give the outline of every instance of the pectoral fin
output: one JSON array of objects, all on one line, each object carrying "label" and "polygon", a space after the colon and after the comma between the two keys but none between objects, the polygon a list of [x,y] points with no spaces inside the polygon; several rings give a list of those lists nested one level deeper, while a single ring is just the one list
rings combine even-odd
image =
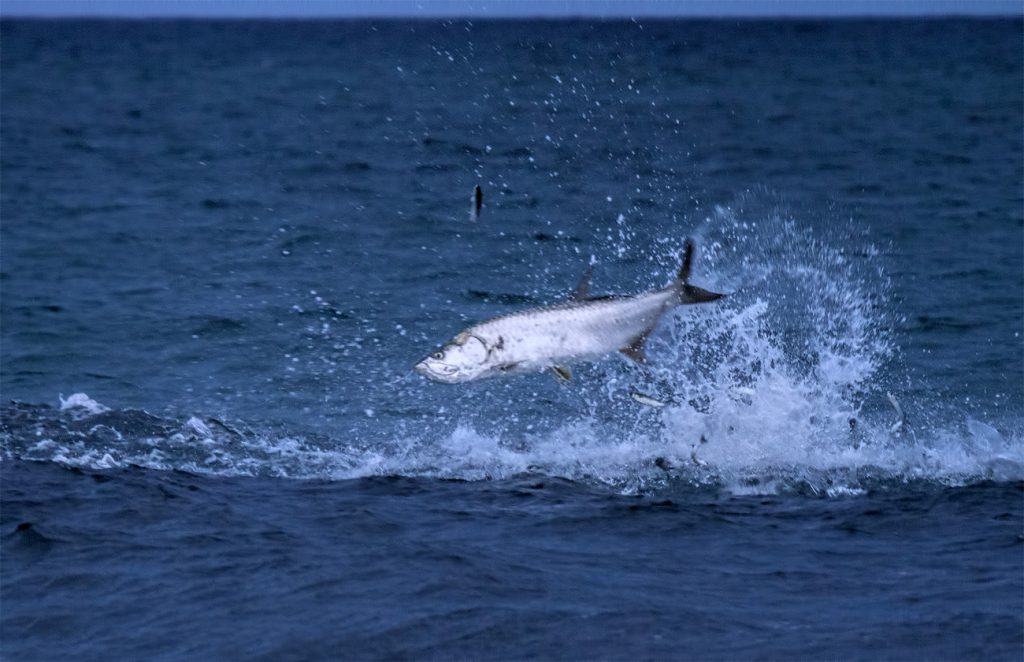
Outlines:
[{"label": "pectoral fin", "polygon": [[551,366],[551,370],[554,375],[559,382],[563,383],[568,382],[571,378],[571,372],[568,367],[560,366]]}]

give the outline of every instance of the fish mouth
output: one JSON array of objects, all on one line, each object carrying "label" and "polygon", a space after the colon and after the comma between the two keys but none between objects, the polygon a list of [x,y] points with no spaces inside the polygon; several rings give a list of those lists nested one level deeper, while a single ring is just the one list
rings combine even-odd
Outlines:
[{"label": "fish mouth", "polygon": [[414,365],[414,370],[434,381],[445,383],[458,383],[459,370],[454,367],[432,363],[428,358]]}]

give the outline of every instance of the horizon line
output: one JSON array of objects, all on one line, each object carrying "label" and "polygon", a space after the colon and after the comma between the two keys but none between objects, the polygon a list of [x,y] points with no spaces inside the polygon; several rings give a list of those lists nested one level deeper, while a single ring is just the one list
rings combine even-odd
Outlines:
[{"label": "horizon line", "polygon": [[0,9],[0,20],[112,20],[116,21],[179,20],[297,21],[364,20],[421,20],[425,21],[466,20],[546,20],[553,21],[568,20],[691,20],[870,20],[1017,19],[1024,19],[1024,11],[1017,13],[998,12],[986,13],[867,13],[791,13],[670,14],[666,13],[597,14],[405,14],[372,13],[302,14],[234,14],[230,13],[190,14],[118,14],[74,13],[62,14],[6,12]]},{"label": "horizon line", "polygon": [[1024,3],[1018,0],[827,0],[820,2],[813,0],[0,0],[0,18],[99,18],[122,19],[164,18],[259,19],[329,19],[333,18],[456,19],[513,18],[530,19],[553,18],[571,19],[738,18],[879,18],[1024,17]]}]

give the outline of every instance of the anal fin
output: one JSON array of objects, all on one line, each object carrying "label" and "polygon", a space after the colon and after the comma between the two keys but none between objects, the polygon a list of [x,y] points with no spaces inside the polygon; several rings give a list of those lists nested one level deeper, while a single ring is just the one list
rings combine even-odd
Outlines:
[{"label": "anal fin", "polygon": [[627,346],[619,349],[620,352],[633,361],[639,364],[644,364],[646,361],[644,350],[644,344],[650,331],[640,335],[636,338]]}]

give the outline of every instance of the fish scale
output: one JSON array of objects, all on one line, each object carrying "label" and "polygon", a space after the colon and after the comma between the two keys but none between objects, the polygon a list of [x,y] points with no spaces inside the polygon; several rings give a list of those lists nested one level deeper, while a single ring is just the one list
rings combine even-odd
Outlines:
[{"label": "fish scale", "polygon": [[[629,346],[638,338],[648,333],[675,298],[674,289],[668,288],[656,292],[627,297],[572,303],[514,313],[470,327],[465,332],[480,337],[489,347],[502,347],[489,353],[488,369],[506,372],[528,372],[541,371],[555,365],[598,357]],[[501,366],[514,366],[502,371]]]},{"label": "fish scale", "polygon": [[585,273],[569,302],[502,315],[466,328],[443,347],[418,363],[414,369],[432,380],[447,383],[458,383],[505,374],[553,370],[559,379],[569,379],[566,364],[593,359],[619,350],[637,362],[643,362],[643,343],[664,312],[677,305],[714,301],[724,295],[704,290],[688,283],[694,248],[692,240],[686,240],[680,265],[674,282],[662,289],[630,296],[587,297],[589,272]]}]

